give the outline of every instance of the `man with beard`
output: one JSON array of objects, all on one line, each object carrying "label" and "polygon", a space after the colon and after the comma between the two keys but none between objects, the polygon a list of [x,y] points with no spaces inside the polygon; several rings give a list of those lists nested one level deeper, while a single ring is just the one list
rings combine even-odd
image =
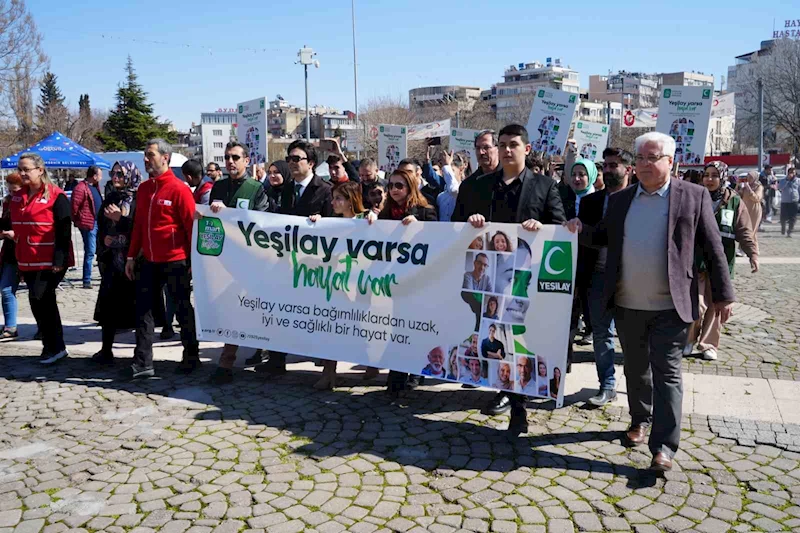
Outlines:
[{"label": "man with beard", "polygon": [[[613,315],[613,311],[601,306],[607,251],[607,247],[593,248],[586,246],[579,246],[576,281],[578,291],[585,296],[589,306],[589,317],[592,327],[593,348],[600,388],[599,393],[588,400],[589,404],[596,407],[604,406],[616,398],[615,385]],[[633,163],[633,155],[626,150],[608,147],[603,152],[603,172],[606,188],[583,198],[578,216],[583,223],[595,227],[603,218],[611,195],[624,189],[628,186]]]}]

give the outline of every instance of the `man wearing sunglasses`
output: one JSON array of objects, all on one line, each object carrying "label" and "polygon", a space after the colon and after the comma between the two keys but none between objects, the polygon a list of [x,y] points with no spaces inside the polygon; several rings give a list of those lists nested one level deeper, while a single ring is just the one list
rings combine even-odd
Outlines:
[{"label": "man wearing sunglasses", "polygon": [[[296,140],[289,145],[286,158],[292,178],[291,182],[284,185],[282,193],[281,206],[278,211],[282,214],[306,217],[313,215],[320,215],[324,217],[332,216],[332,186],[314,174],[314,168],[318,162],[316,149],[313,145],[302,140]],[[260,364],[255,367],[256,372],[274,376],[285,374],[286,370],[285,358],[287,354],[279,352],[270,352],[270,357],[268,361]]]}]

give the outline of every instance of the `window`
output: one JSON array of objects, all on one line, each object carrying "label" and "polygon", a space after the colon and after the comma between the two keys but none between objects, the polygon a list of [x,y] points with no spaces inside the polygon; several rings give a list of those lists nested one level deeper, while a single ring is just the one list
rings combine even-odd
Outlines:
[{"label": "window", "polygon": [[214,156],[214,161],[218,163],[220,163],[224,162],[224,157],[222,156]]},{"label": "window", "polygon": [[214,130],[213,131],[213,135],[216,136],[222,136],[223,134],[221,129],[216,129]]},{"label": "window", "polygon": [[214,148],[218,148],[220,149],[224,148],[224,146],[222,142],[214,142],[213,145]]}]

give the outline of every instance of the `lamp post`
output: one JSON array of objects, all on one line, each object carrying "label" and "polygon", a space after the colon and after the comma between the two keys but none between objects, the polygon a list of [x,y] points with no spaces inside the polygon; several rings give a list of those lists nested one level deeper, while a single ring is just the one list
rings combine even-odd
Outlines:
[{"label": "lamp post", "polygon": [[[354,75],[354,86],[356,131],[358,134],[360,130],[359,123],[358,96],[358,81],[357,64],[356,41],[355,10],[355,0],[351,0],[352,19],[353,47]],[[360,152],[361,136],[357,134],[356,141],[358,144],[357,159],[361,159]]]},{"label": "lamp post", "polygon": [[319,68],[319,61],[313,59],[316,54],[311,48],[304,46],[298,53],[299,60],[297,63],[304,65],[305,97],[305,110],[306,132],[306,141],[310,143],[310,122],[308,98],[308,66],[312,64],[317,68]]}]

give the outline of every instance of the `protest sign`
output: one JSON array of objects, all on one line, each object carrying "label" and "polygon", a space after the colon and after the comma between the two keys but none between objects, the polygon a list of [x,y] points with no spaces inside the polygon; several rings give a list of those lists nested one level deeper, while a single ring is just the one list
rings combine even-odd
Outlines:
[{"label": "protest sign", "polygon": [[451,126],[450,118],[446,120],[422,124],[412,125],[408,126],[408,140],[422,140],[428,138],[447,136],[450,132]]},{"label": "protest sign", "polygon": [[461,223],[412,223],[406,227],[395,221],[378,221],[370,226],[365,220],[325,218],[315,224],[304,218],[226,208],[214,216],[207,206],[197,206],[204,217],[198,221],[193,237],[192,261],[198,338],[384,368],[555,399],[562,406],[577,249],[576,236],[560,226],[547,225],[537,232],[527,232],[518,225],[491,223],[480,229]]},{"label": "protest sign", "polygon": [[384,171],[387,177],[396,169],[400,161],[407,157],[407,127],[396,125],[380,125],[378,128],[378,142],[379,170]]},{"label": "protest sign", "polygon": [[533,151],[543,152],[545,156],[562,156],[566,144],[575,109],[579,101],[578,95],[564,91],[549,89],[538,89],[532,108],[528,123],[527,128]]},{"label": "protest sign", "polygon": [[602,156],[602,152],[607,147],[609,132],[609,126],[605,124],[581,121],[577,121],[573,136],[577,144],[579,157],[595,161]]},{"label": "protest sign", "polygon": [[472,170],[475,171],[478,167],[477,154],[475,148],[475,140],[480,130],[464,129],[455,128],[451,130],[449,149],[454,152],[466,152],[468,155]]},{"label": "protest sign", "polygon": [[701,165],[704,160],[710,116],[713,100],[713,89],[704,87],[669,86],[662,88],[656,127],[656,131],[672,136],[676,142],[675,162],[687,165]]},{"label": "protest sign", "polygon": [[267,109],[265,105],[266,98],[259,98],[237,104],[237,135],[239,142],[247,145],[249,150],[250,165],[266,163],[268,151],[267,146]]},{"label": "protest sign", "polygon": [[658,115],[658,108],[643,108],[641,109],[634,109],[625,111],[622,122],[622,126],[625,128],[655,128]]},{"label": "protest sign", "polygon": [[711,113],[711,117],[714,118],[728,116],[735,116],[736,111],[734,93],[728,93],[714,98]]}]

